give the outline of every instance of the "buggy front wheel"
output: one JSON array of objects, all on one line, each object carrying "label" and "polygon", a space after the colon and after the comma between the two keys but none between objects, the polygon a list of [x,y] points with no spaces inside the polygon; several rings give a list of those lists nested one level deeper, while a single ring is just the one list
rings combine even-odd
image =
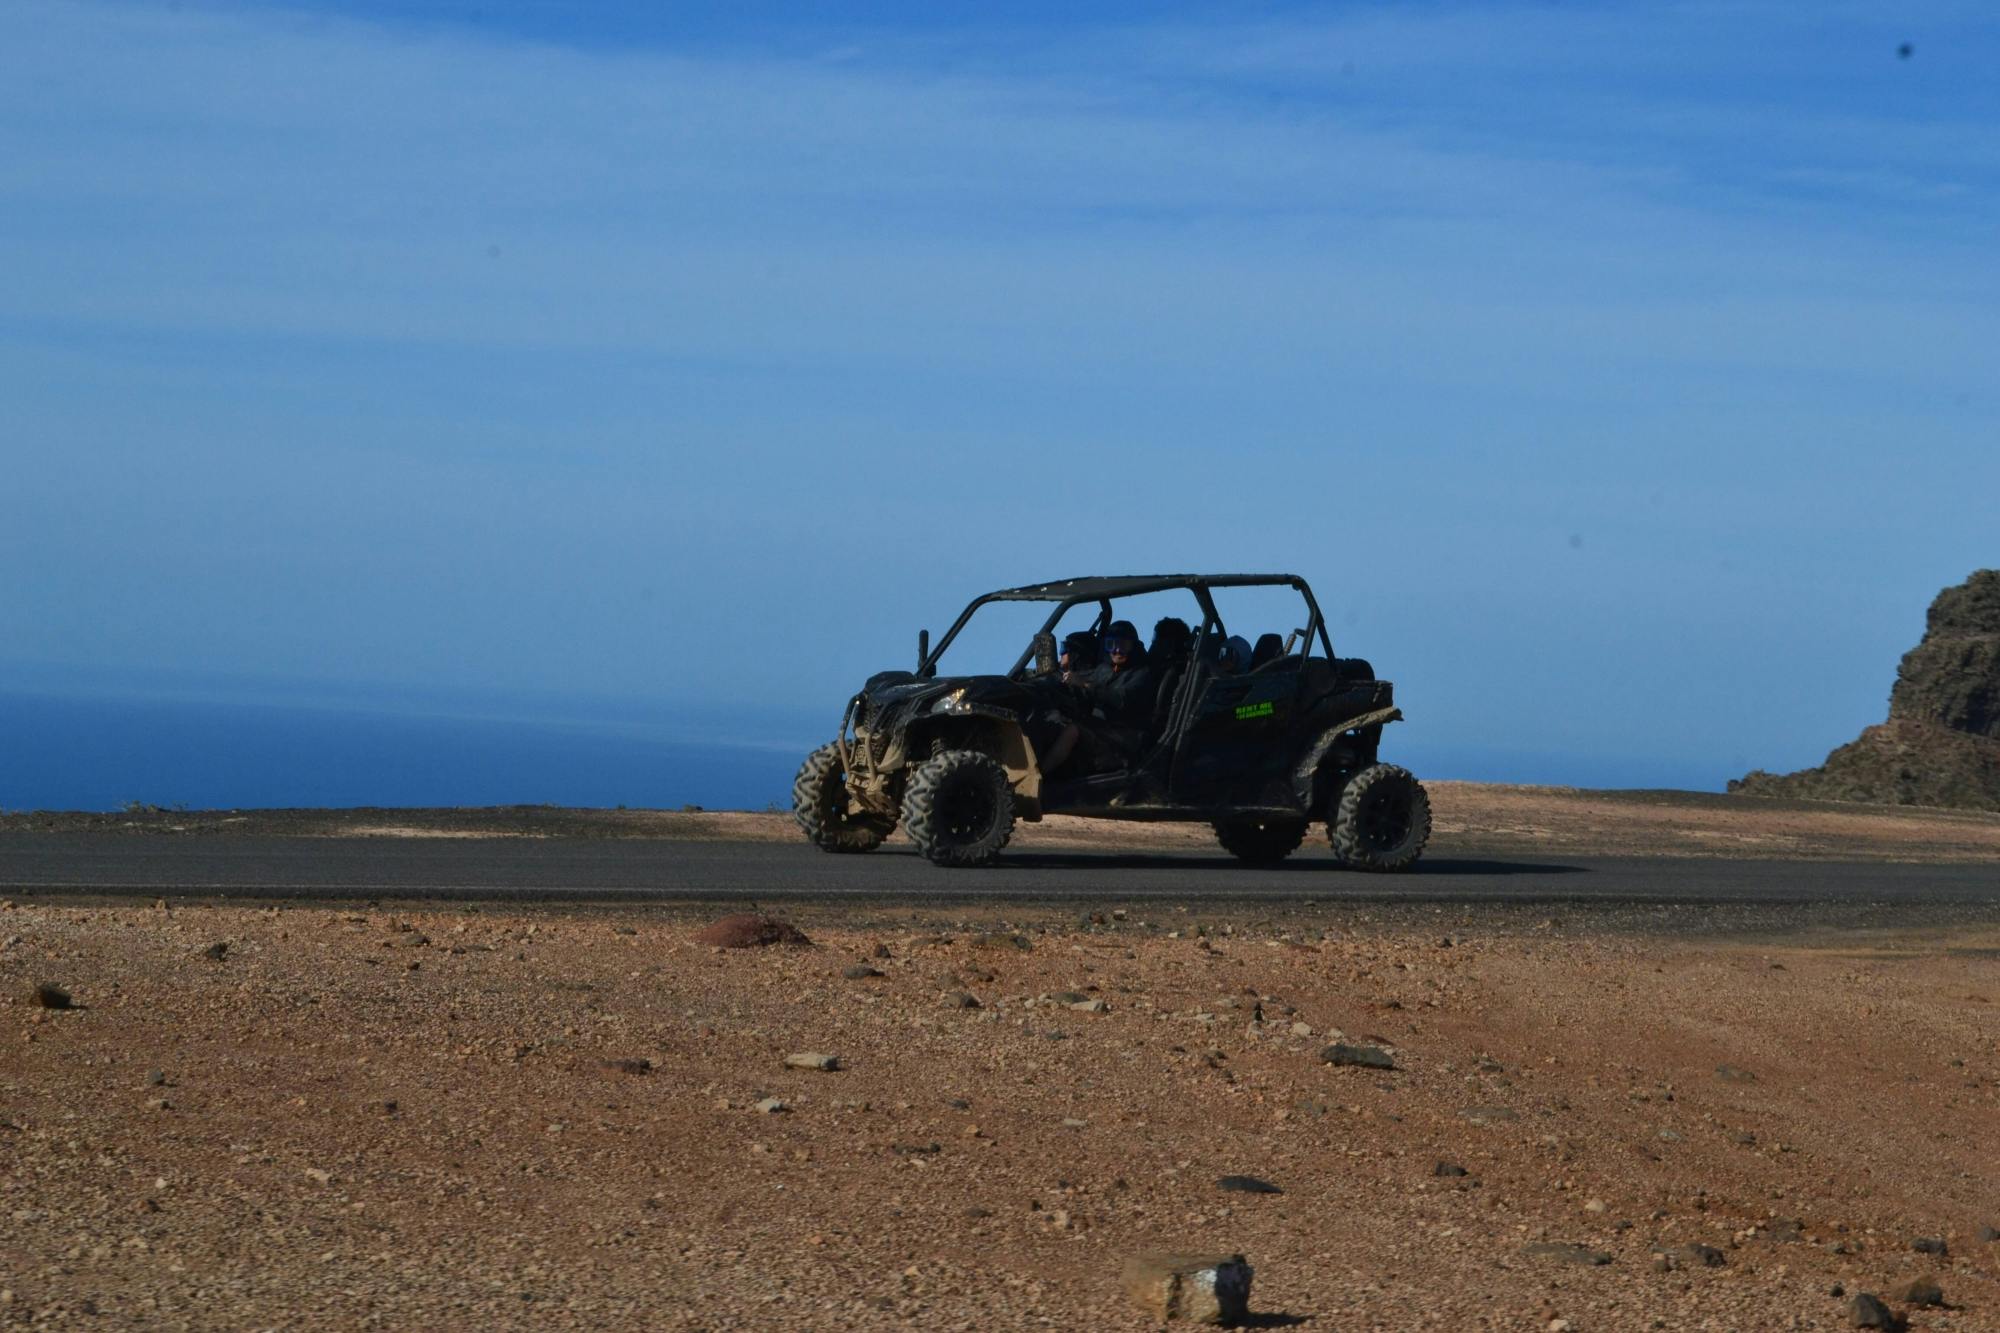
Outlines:
[{"label": "buggy front wheel", "polygon": [[903,830],[920,852],[935,864],[953,867],[983,866],[992,863],[1011,837],[1015,821],[1013,794],[1005,769],[995,759],[977,750],[952,750],[936,755],[915,768],[903,796]]}]

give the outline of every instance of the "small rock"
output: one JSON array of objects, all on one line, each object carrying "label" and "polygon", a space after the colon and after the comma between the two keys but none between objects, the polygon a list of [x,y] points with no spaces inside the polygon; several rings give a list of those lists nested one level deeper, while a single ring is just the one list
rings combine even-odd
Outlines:
[{"label": "small rock", "polygon": [[49,983],[40,983],[33,987],[29,994],[28,1001],[31,1006],[49,1010],[67,1010],[75,1007],[73,998],[68,991]]},{"label": "small rock", "polygon": [[399,1104],[396,1099],[382,1099],[371,1104],[379,1113],[385,1116],[393,1116],[398,1112]]},{"label": "small rock", "polygon": [[1551,1242],[1539,1242],[1524,1246],[1521,1251],[1524,1257],[1585,1266],[1602,1266],[1612,1263],[1612,1257],[1609,1253],[1592,1250],[1585,1246],[1573,1243]]},{"label": "small rock", "polygon": [[1948,1254],[1947,1242],[1943,1238],[1935,1237],[1920,1237],[1912,1241],[1910,1247],[1912,1251],[1929,1255],[1942,1257]]},{"label": "small rock", "polygon": [[218,941],[208,945],[201,951],[201,955],[208,959],[219,962],[226,958],[230,947],[227,941]]},{"label": "small rock", "polygon": [[1076,991],[1062,991],[1043,996],[1048,1002],[1069,1006],[1073,1006],[1085,1003],[1092,997]]},{"label": "small rock", "polygon": [[1748,1070],[1728,1064],[1716,1066],[1715,1073],[1718,1079],[1725,1082],[1740,1083],[1746,1083],[1755,1082],[1757,1078],[1756,1074]]},{"label": "small rock", "polygon": [[1012,950],[1022,952],[1032,952],[1033,944],[1028,938],[1020,934],[1002,933],[982,933],[973,937],[971,943],[974,948],[993,950]]},{"label": "small rock", "polygon": [[1584,1206],[1584,1211],[1596,1215],[1601,1215],[1608,1211],[1608,1205],[1601,1200],[1592,1198]]},{"label": "small rock", "polygon": [[981,1007],[977,998],[965,991],[953,991],[944,993],[942,1001],[946,1007],[962,1009],[977,1009]]},{"label": "small rock", "polygon": [[332,1174],[327,1170],[319,1168],[307,1168],[304,1175],[321,1185],[329,1185],[332,1180]]},{"label": "small rock", "polygon": [[783,1062],[788,1067],[826,1072],[836,1071],[841,1068],[839,1056],[813,1052],[804,1052],[787,1055]]},{"label": "small rock", "polygon": [[628,1076],[633,1077],[644,1076],[651,1073],[653,1067],[650,1059],[638,1058],[613,1058],[600,1060],[598,1064],[599,1071],[608,1077]]},{"label": "small rock", "polygon": [[852,980],[860,980],[880,977],[884,975],[882,971],[872,966],[865,964],[856,964],[845,968],[842,974],[845,979]]},{"label": "small rock", "polygon": [[1257,1194],[1283,1194],[1282,1189],[1274,1184],[1257,1177],[1245,1175],[1227,1175],[1218,1179],[1217,1186],[1224,1191],[1242,1192]]},{"label": "small rock", "polygon": [[716,921],[695,936],[696,942],[708,946],[729,949],[764,947],[776,945],[803,946],[810,944],[810,940],[795,927],[779,918],[758,914],[732,914]]},{"label": "small rock", "polygon": [[1075,1011],[1093,1014],[1102,1014],[1108,1011],[1108,1004],[1102,998],[1090,998],[1077,1002],[1070,1003],[1067,1007]]},{"label": "small rock", "polygon": [[1849,1321],[1852,1327],[1891,1330],[1902,1327],[1902,1323],[1874,1293],[1862,1292],[1856,1294],[1849,1302],[1847,1308]]},{"label": "small rock", "polygon": [[146,1104],[148,1110],[163,1112],[172,1109],[170,1101],[163,1097],[148,1100]]},{"label": "small rock", "polygon": [[1671,1248],[1656,1248],[1656,1266],[1663,1272],[1681,1268],[1720,1267],[1726,1265],[1726,1255],[1720,1248],[1700,1244],[1690,1244]]},{"label": "small rock", "polygon": [[154,1087],[164,1086],[166,1082],[166,1076],[163,1070],[153,1069],[148,1071],[145,1077],[145,1086]]},{"label": "small rock", "polygon": [[755,1108],[758,1112],[766,1114],[776,1114],[789,1112],[791,1108],[783,1101],[775,1097],[768,1097],[755,1103]]},{"label": "small rock", "polygon": [[1919,1279],[1908,1284],[1894,1294],[1896,1298],[1911,1306],[1926,1307],[1943,1306],[1945,1302],[1941,1288],[1936,1281],[1928,1279]]},{"label": "small rock", "polygon": [[1396,1067],[1391,1054],[1379,1047],[1336,1043],[1323,1049],[1320,1057],[1324,1062],[1337,1066],[1359,1067],[1393,1071]]},{"label": "small rock", "polygon": [[2000,1230],[1990,1225],[1983,1225],[1978,1230],[1976,1235],[1979,1242],[1988,1244],[2000,1242]]},{"label": "small rock", "polygon": [[1314,1034],[1312,1027],[1304,1021],[1295,1021],[1291,1026],[1291,1034],[1296,1037],[1309,1037]]},{"label": "small rock", "polygon": [[1241,1254],[1207,1255],[1151,1252],[1135,1255],[1125,1261],[1120,1275],[1126,1295],[1150,1317],[1163,1321],[1180,1320],[1199,1324],[1234,1325],[1246,1318],[1253,1270]]},{"label": "small rock", "polygon": [[1466,1178],[1469,1174],[1468,1170],[1461,1165],[1447,1161],[1439,1160],[1434,1165],[1432,1176],[1440,1178]]},{"label": "small rock", "polygon": [[638,932],[633,926],[614,926],[614,934],[624,936],[636,936]]},{"label": "small rock", "polygon": [[1483,1125],[1515,1121],[1519,1120],[1519,1114],[1510,1108],[1493,1106],[1478,1106],[1461,1109],[1458,1114],[1462,1118],[1474,1124]]}]

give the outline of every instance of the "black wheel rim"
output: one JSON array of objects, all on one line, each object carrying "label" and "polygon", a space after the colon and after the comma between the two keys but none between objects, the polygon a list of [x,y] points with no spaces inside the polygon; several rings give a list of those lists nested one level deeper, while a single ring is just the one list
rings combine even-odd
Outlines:
[{"label": "black wheel rim", "polygon": [[993,823],[997,808],[994,796],[984,783],[968,780],[946,783],[938,793],[936,804],[937,823],[944,837],[954,843],[963,844],[977,841],[984,836]]},{"label": "black wheel rim", "polygon": [[832,831],[845,831],[853,822],[847,808],[844,770],[835,765],[828,772],[822,784],[819,795],[820,810],[824,824]]},{"label": "black wheel rim", "polygon": [[1411,812],[1405,795],[1400,789],[1376,789],[1366,794],[1357,811],[1356,830],[1362,841],[1371,850],[1380,852],[1393,850],[1401,846],[1408,837],[1412,826]]}]

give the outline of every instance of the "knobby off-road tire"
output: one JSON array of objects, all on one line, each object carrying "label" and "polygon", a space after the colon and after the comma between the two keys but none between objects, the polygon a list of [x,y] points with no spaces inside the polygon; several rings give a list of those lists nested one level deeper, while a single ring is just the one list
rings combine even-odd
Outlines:
[{"label": "knobby off-road tire", "polygon": [[1329,821],[1329,837],[1333,850],[1345,866],[1368,871],[1393,872],[1406,870],[1420,856],[1431,830],[1431,813],[1427,792],[1409,771],[1396,765],[1379,764],[1360,771],[1341,788]]},{"label": "knobby off-road tire", "polygon": [[800,768],[793,786],[793,812],[795,820],[810,841],[827,852],[868,852],[879,846],[889,829],[888,822],[850,814],[842,764],[838,748],[830,744],[812,752]]},{"label": "knobby off-road tire", "polygon": [[1011,837],[1016,822],[1012,792],[1005,769],[993,758],[978,751],[956,750],[940,753],[916,767],[909,780],[903,801],[903,829],[924,857],[941,866],[963,867],[992,864]]},{"label": "knobby off-road tire", "polygon": [[1308,825],[1304,820],[1236,819],[1216,821],[1213,826],[1218,840],[1224,848],[1246,864],[1262,866],[1277,865],[1302,844]]}]

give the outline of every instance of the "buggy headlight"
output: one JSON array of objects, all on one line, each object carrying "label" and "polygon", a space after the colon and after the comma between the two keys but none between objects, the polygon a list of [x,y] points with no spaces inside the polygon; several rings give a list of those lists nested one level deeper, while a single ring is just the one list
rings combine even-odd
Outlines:
[{"label": "buggy headlight", "polygon": [[966,693],[966,689],[960,686],[938,700],[932,707],[932,713],[962,713],[970,711],[970,706],[965,703],[964,697]]}]

